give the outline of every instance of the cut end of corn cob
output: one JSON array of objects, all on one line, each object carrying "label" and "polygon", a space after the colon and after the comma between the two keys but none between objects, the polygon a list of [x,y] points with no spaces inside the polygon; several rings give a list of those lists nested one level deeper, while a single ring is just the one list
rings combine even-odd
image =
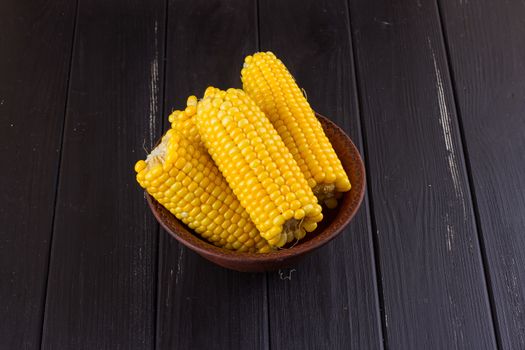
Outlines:
[{"label": "cut end of corn cob", "polygon": [[294,239],[301,239],[308,232],[314,231],[322,217],[321,208],[301,170],[274,127],[261,110],[244,91],[237,89],[230,89],[223,91],[210,86],[205,92],[204,97],[198,104],[195,120],[201,139],[226,180],[258,229],[271,246],[281,247]]},{"label": "cut end of corn cob", "polygon": [[163,137],[160,144],[147,156],[146,160],[140,160],[135,164],[136,177],[139,184],[161,204],[195,232],[217,246],[240,251],[259,252],[268,252],[272,250],[271,246],[261,236],[259,232],[251,221],[246,210],[242,207],[204,148],[185,136],[189,130],[170,129]]},{"label": "cut end of corn cob", "polygon": [[351,185],[341,163],[308,102],[291,74],[281,61],[272,52],[260,52],[246,57],[241,74],[244,90],[250,96],[270,120],[287,147],[290,151],[318,200],[329,208],[337,207],[337,200],[343,192],[351,190]]}]

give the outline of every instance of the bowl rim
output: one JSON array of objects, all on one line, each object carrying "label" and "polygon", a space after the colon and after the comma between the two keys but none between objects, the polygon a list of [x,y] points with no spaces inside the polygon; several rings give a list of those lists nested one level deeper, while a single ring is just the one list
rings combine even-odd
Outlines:
[{"label": "bowl rim", "polygon": [[[361,206],[364,197],[366,186],[366,177],[364,164],[358,149],[355,145],[350,137],[336,124],[328,118],[316,112],[315,113],[317,118],[334,128],[338,133],[342,134],[351,148],[350,154],[354,157],[353,163],[357,164],[361,175],[361,179],[359,188],[355,188],[354,183],[350,191],[359,191],[355,204],[350,212],[342,221],[340,225],[328,234],[323,236],[318,239],[305,241],[303,244],[298,244],[292,247],[265,253],[240,252],[219,247],[199,237],[190,229],[166,209],[159,204],[147,191],[144,191],[145,196],[149,207],[156,219],[160,224],[172,237],[185,246],[203,256],[215,256],[233,263],[270,263],[288,258],[305,254],[325,245],[340,234],[346,227],[356,214]],[[173,217],[181,228],[180,232],[174,232],[173,228],[168,225],[162,217],[162,215],[169,215]],[[158,209],[160,207],[168,214],[162,214]]]}]

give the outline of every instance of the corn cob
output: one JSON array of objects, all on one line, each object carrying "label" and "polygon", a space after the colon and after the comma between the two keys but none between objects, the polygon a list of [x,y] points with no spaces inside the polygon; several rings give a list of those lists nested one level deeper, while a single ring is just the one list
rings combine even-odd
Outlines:
[{"label": "corn cob", "polygon": [[244,90],[257,104],[270,120],[297,162],[317,198],[331,209],[337,206],[337,200],[343,192],[350,191],[351,185],[339,159],[332,147],[313,111],[295,80],[281,61],[271,52],[260,52],[251,56],[247,56],[241,73]]},{"label": "corn cob", "polygon": [[317,200],[295,161],[272,125],[264,114],[242,90],[232,89],[225,91],[210,87],[206,91],[203,99],[199,102],[195,119],[199,133],[206,147],[235,194],[264,238],[273,246],[281,247],[287,242],[305,237],[306,232],[314,231],[322,217],[321,207],[317,204]]},{"label": "corn cob", "polygon": [[202,146],[196,145],[183,134],[189,131],[180,132],[171,128],[163,137],[160,144],[148,155],[146,160],[141,160],[136,163],[135,168],[138,183],[160,203],[190,228],[207,240],[220,247],[242,251],[256,252],[268,252],[272,249],[269,245],[261,236],[251,221],[248,214],[240,204],[208,154]]}]

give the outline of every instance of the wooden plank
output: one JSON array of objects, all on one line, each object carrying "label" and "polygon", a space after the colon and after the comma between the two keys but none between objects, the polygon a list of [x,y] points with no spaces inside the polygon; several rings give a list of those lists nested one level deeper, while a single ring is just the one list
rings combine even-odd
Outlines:
[{"label": "wooden plank", "polygon": [[94,0],[80,2],[66,121],[63,156],[60,177],[43,334],[43,349],[151,349],[154,344],[154,319],[156,291],[156,252],[158,228],[144,201],[142,192],[136,184],[133,168],[134,162],[144,156],[143,147],[150,147],[160,134],[160,99],[162,95],[164,18],[165,3],[161,1],[111,1]]},{"label": "wooden plank", "polygon": [[455,1],[449,2],[443,1],[441,6],[453,73],[458,106],[463,126],[472,182],[474,187],[480,231],[483,235],[484,246],[493,295],[496,318],[502,349],[525,349],[525,257],[525,198],[523,190],[525,186],[525,80],[525,48],[524,44],[525,22],[525,4],[514,1],[497,3],[486,1]]},{"label": "wooden plank", "polygon": [[384,302],[384,311],[387,346],[393,349],[494,349],[495,339],[462,148],[436,4],[432,1],[420,0],[397,2],[376,0],[363,2],[350,2],[351,21],[356,55],[368,160],[369,184],[375,217]]},{"label": "wooden plank", "polygon": [[[159,249],[159,289],[157,349],[263,349],[268,347],[267,321],[266,274],[242,274],[217,267],[180,245],[162,230]],[[184,107],[188,95],[195,94],[201,97],[208,84],[222,88],[240,87],[240,72],[244,56],[256,50],[256,10],[254,1],[231,1],[210,0],[206,1],[170,1],[168,20],[167,66],[165,116],[172,110]]]},{"label": "wooden plank", "polygon": [[62,131],[75,16],[75,1],[34,1],[22,3],[12,0],[0,1],[0,100],[0,158],[5,166],[3,174],[0,178],[0,191],[3,203],[0,209],[0,317],[0,349],[32,349],[39,348],[52,223],[61,144]]},{"label": "wooden plank", "polygon": [[[280,349],[382,349],[382,339],[368,201],[366,200],[352,223],[339,238],[298,264],[294,269],[272,273],[269,280],[269,301],[271,348]],[[316,1],[306,2],[298,1],[260,1],[260,36],[261,50],[271,50],[284,61],[300,84],[306,91],[309,101],[316,110],[330,118],[347,131],[357,144],[361,145],[360,125],[353,64],[348,25],[348,9],[345,1]]]}]

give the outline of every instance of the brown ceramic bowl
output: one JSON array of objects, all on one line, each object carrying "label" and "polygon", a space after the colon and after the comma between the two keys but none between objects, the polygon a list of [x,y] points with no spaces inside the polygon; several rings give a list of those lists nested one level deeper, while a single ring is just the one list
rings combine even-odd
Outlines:
[{"label": "brown ceramic bowl", "polygon": [[362,201],[365,187],[365,176],[364,165],[357,149],[349,137],[335,124],[325,117],[318,114],[316,114],[341,161],[345,170],[349,176],[353,188],[342,196],[337,208],[332,210],[323,207],[324,218],[317,229],[298,242],[295,246],[266,254],[237,252],[215,246],[200,238],[166,209],[146,193],[148,203],[154,215],[167,232],[184,245],[203,257],[223,267],[244,272],[261,272],[288,267],[308,253],[322,246],[339,235],[356,213]]}]

